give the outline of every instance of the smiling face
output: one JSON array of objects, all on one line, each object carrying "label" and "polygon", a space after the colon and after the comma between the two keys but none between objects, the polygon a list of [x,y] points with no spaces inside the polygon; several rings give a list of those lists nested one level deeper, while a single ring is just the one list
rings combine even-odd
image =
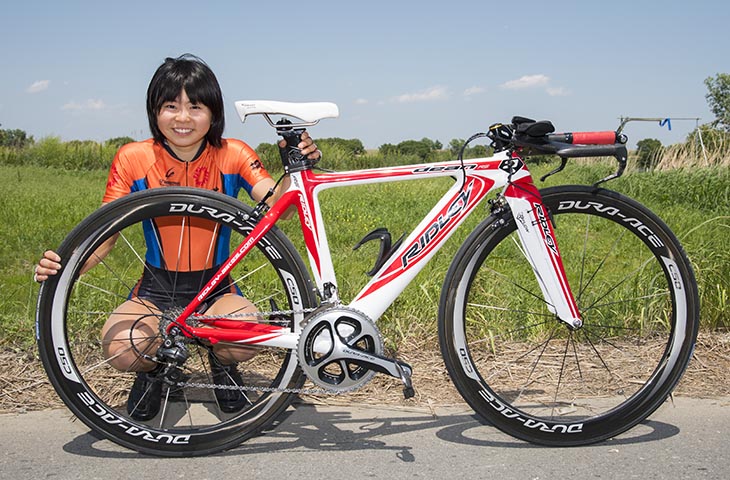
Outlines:
[{"label": "smiling face", "polygon": [[193,160],[211,126],[212,116],[211,110],[203,104],[191,102],[184,88],[175,99],[163,103],[156,117],[158,128],[167,140],[168,145],[179,158],[186,161]]}]

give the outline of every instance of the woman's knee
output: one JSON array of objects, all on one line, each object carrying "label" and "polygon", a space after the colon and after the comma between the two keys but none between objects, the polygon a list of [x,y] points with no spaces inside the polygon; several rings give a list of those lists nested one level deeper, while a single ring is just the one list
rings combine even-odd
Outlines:
[{"label": "woman's knee", "polygon": [[147,358],[154,355],[160,343],[158,321],[152,306],[136,301],[128,301],[116,309],[107,320],[101,332],[104,355],[110,365],[121,371],[146,371],[154,368],[155,363]]}]

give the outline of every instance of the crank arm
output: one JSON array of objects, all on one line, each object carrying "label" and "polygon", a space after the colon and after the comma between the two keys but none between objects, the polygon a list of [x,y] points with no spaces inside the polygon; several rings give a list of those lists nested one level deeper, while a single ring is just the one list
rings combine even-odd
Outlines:
[{"label": "crank arm", "polygon": [[346,360],[374,371],[381,373],[400,379],[404,385],[404,398],[410,398],[414,396],[414,391],[411,378],[412,374],[412,370],[411,366],[398,360],[367,352],[357,349],[351,348],[343,344],[338,353],[330,360]]}]

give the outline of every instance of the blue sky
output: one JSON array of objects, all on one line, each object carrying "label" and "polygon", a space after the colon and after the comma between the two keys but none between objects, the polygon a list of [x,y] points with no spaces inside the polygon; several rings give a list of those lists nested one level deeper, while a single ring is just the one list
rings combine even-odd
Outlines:
[{"label": "blue sky", "polygon": [[[729,1],[516,1],[311,1],[123,1],[5,1],[0,18],[0,44],[4,46],[0,79],[0,128],[24,130],[38,139],[48,136],[102,141],[116,136],[148,137],[144,99],[149,78],[165,57],[190,52],[202,57],[217,74],[226,100],[227,122],[225,136],[241,138],[253,146],[276,139],[262,118],[241,123],[233,109],[234,100],[332,101],[339,105],[341,116],[310,129],[314,137],[360,138],[368,148],[427,136],[446,144],[453,138],[464,138],[515,115],[552,120],[559,131],[615,129],[621,117],[701,117],[700,124],[713,120],[705,98],[705,78],[730,71]],[[626,131],[633,143],[649,136],[666,144],[682,141],[696,122],[676,120],[671,131],[657,123],[630,124]]]}]

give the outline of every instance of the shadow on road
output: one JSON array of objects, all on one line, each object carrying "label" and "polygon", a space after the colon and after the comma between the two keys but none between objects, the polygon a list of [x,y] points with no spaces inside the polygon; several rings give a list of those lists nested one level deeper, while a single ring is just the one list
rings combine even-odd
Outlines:
[{"label": "shadow on road", "polygon": [[[238,447],[216,455],[228,456],[245,455],[296,449],[306,449],[318,451],[382,450],[395,452],[396,456],[405,463],[414,461],[411,442],[412,435],[432,435],[439,440],[456,444],[502,448],[548,448],[513,439],[472,414],[447,414],[435,416],[429,413],[400,412],[396,410],[358,409],[360,416],[352,414],[346,406],[321,408],[310,404],[297,404],[280,417],[276,425],[260,436],[249,440]],[[63,450],[74,455],[111,458],[154,458],[114,445],[90,432],[80,435],[65,445]],[[597,445],[623,445],[654,441],[678,435],[679,430],[676,426],[648,419],[625,434]],[[362,412],[372,412],[372,418],[362,417]],[[433,429],[434,433],[419,433]]]}]

